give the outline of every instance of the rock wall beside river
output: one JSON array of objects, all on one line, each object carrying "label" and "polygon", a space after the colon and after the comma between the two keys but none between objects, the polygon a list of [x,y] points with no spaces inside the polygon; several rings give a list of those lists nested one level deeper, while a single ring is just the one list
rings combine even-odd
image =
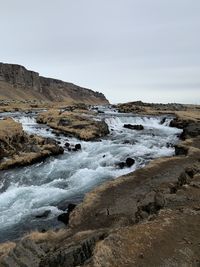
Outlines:
[{"label": "rock wall beside river", "polygon": [[0,63],[0,99],[10,101],[18,100],[29,101],[48,101],[61,102],[74,103],[81,102],[89,104],[108,104],[109,102],[102,93],[96,92],[70,83],[55,79],[42,77],[36,72],[27,70],[26,68],[20,65],[12,64],[8,64]]},{"label": "rock wall beside river", "polygon": [[33,135],[29,135],[24,132],[21,124],[16,122],[12,118],[7,118],[3,120],[0,120],[0,170],[9,169],[7,168],[22,166],[31,164],[42,160],[52,155],[57,155],[63,153],[63,149],[60,147],[58,145],[55,141],[48,138],[47,139]]}]

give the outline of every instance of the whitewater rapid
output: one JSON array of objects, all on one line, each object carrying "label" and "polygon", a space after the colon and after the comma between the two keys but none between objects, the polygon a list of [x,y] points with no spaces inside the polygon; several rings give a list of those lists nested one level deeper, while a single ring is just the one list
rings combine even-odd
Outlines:
[{"label": "whitewater rapid", "polygon": [[[173,145],[177,143],[179,138],[176,136],[182,132],[178,129],[169,127],[171,118],[167,118],[164,124],[161,123],[163,117],[141,117],[128,114],[119,114],[113,110],[104,110],[105,113],[99,115],[97,119],[104,119],[108,125],[110,130],[109,136],[93,142],[86,142],[64,136],[55,136],[51,129],[45,125],[37,124],[35,118],[36,114],[24,114],[20,113],[2,114],[2,118],[8,115],[12,117],[17,121],[22,123],[24,131],[33,134],[37,134],[41,136],[55,138],[63,147],[66,141],[72,144],[80,143],[83,149],[78,152],[69,152],[66,148],[64,154],[57,157],[52,157],[43,162],[26,167],[13,169],[8,171],[2,171],[0,178],[0,242],[18,237],[25,232],[35,229],[47,229],[53,226],[59,227],[56,217],[63,211],[61,209],[62,203],[77,203],[81,201],[85,193],[102,183],[133,171],[144,166],[152,159],[165,156],[172,156],[174,153]],[[135,158],[135,164],[130,168],[121,169],[116,166],[120,162],[125,160],[129,157]],[[145,127],[143,131],[136,131],[123,128],[123,124],[141,124]],[[52,211],[47,219],[39,219],[35,216],[47,210]]]}]

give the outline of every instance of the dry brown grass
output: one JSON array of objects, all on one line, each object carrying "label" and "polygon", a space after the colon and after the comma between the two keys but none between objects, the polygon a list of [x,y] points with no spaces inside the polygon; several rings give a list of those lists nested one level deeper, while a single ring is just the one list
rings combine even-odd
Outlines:
[{"label": "dry brown grass", "polygon": [[[88,116],[89,115],[93,115],[93,113],[85,110],[82,110],[78,109],[72,112],[66,111],[61,113],[58,109],[52,109],[48,111],[43,113],[42,113],[38,116],[37,121],[41,123],[45,123],[49,126],[65,134],[68,134],[79,138],[86,141],[96,139],[94,138],[99,137],[105,135],[104,130],[104,129],[100,127],[102,126],[101,122],[99,122],[95,121]],[[60,124],[60,120],[64,120],[68,123],[65,125]]]},{"label": "dry brown grass", "polygon": [[56,144],[45,144],[45,139],[40,137],[34,136],[30,136],[24,132],[21,124],[16,122],[12,118],[8,118],[0,121],[0,134],[1,152],[0,170],[7,169],[11,167],[22,166],[30,164],[54,154],[56,155],[61,152]]},{"label": "dry brown grass", "polygon": [[24,236],[23,239],[27,239],[27,238],[32,240],[36,242],[36,243],[39,242],[45,241],[50,242],[62,239],[62,238],[66,238],[69,234],[69,230],[64,228],[57,231],[50,230],[44,233],[38,232],[39,231],[34,231]]},{"label": "dry brown grass", "polygon": [[8,242],[0,244],[0,257],[1,257],[9,253],[9,251],[10,251],[17,245],[13,242]]},{"label": "dry brown grass", "polygon": [[0,120],[0,140],[7,140],[11,137],[19,135],[21,135],[23,131],[22,126],[21,124],[16,122],[12,119],[11,118],[7,118],[3,120]]}]

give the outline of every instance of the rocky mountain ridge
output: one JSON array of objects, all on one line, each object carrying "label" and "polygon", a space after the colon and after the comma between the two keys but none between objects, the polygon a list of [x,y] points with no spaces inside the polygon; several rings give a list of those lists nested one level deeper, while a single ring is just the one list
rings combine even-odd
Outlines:
[{"label": "rocky mountain ridge", "polygon": [[42,77],[36,72],[28,70],[24,67],[20,65],[12,64],[8,64],[0,63],[0,99],[25,100],[53,101],[56,102],[65,102],[74,103],[81,102],[89,104],[105,104],[109,103],[108,101],[102,93],[92,91],[91,89],[87,89],[76,85],[72,83],[65,82],[57,79]]}]

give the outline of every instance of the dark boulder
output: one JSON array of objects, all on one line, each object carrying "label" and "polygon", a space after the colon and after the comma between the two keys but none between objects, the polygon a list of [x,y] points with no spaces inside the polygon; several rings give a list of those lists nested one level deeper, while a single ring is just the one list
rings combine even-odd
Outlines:
[{"label": "dark boulder", "polygon": [[68,225],[69,221],[69,216],[68,212],[67,212],[60,214],[57,218],[57,220],[62,222],[67,225]]},{"label": "dark boulder", "polygon": [[42,213],[35,216],[35,218],[40,219],[44,219],[48,217],[51,212],[51,210],[47,210]]},{"label": "dark boulder", "polygon": [[128,124],[124,124],[124,128],[131,129],[132,130],[136,130],[141,131],[139,130],[144,130],[144,126],[142,125],[136,125]]},{"label": "dark boulder", "polygon": [[135,164],[135,160],[131,158],[127,158],[126,161],[127,162],[121,162],[117,163],[117,166],[121,169],[126,168],[124,167],[129,167],[129,168],[133,165]]},{"label": "dark boulder", "polygon": [[131,167],[133,164],[134,166],[135,160],[131,158],[127,158],[126,161],[126,163],[127,167]]},{"label": "dark boulder", "polygon": [[162,117],[160,124],[163,125],[166,121],[167,118],[165,116],[163,119]]},{"label": "dark boulder", "polygon": [[167,148],[170,148],[175,146],[171,143],[167,142],[166,145]]},{"label": "dark boulder", "polygon": [[81,144],[76,144],[75,147],[76,151],[81,150]]},{"label": "dark boulder", "polygon": [[126,166],[125,162],[121,162],[116,165],[121,169],[122,169]]},{"label": "dark boulder", "polygon": [[67,212],[65,212],[61,214],[57,217],[57,220],[62,222],[66,225],[68,225],[69,221],[70,213],[75,209],[76,205],[71,203],[68,205]]},{"label": "dark boulder", "polygon": [[76,205],[77,204],[69,203],[68,207],[67,210],[68,208],[68,213],[70,213],[75,209]]},{"label": "dark boulder", "polygon": [[65,145],[66,148],[69,148],[70,147],[70,143],[68,142],[66,142]]}]

